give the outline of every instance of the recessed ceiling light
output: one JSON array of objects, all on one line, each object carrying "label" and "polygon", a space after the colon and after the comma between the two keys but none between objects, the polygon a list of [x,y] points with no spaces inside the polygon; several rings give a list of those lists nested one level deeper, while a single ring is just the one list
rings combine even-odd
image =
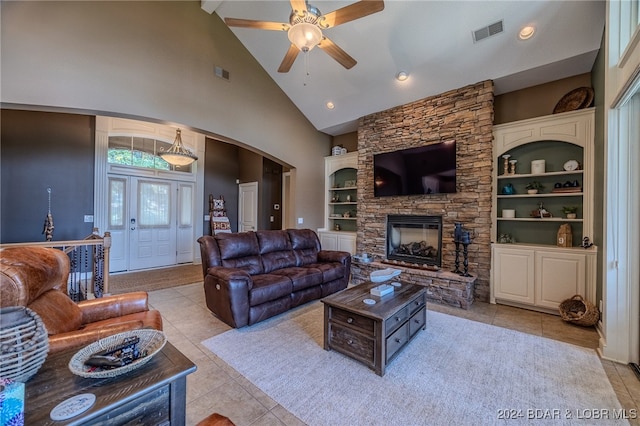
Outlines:
[{"label": "recessed ceiling light", "polygon": [[408,78],[408,73],[404,71],[400,71],[396,76],[396,79],[399,81],[406,81]]},{"label": "recessed ceiling light", "polygon": [[336,108],[335,107],[334,103],[330,101],[329,100],[326,104],[326,108],[331,110],[332,109]]},{"label": "recessed ceiling light", "polygon": [[535,27],[533,26],[524,26],[520,31],[518,35],[519,39],[524,40],[526,40],[530,38],[534,35],[535,31]]}]

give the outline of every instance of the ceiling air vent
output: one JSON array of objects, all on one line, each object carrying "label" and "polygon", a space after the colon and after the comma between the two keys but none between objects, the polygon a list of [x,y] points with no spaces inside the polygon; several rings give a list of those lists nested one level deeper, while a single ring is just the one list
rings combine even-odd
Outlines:
[{"label": "ceiling air vent", "polygon": [[480,41],[489,37],[500,33],[504,31],[503,25],[503,21],[502,20],[474,31],[472,32],[474,43]]}]

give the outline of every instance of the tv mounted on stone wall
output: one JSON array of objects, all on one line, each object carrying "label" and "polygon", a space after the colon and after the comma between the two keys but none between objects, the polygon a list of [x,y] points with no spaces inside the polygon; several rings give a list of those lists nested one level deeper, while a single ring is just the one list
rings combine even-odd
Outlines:
[{"label": "tv mounted on stone wall", "polygon": [[393,151],[374,155],[374,196],[379,197],[404,195],[456,193],[456,141],[445,141],[423,146]]}]

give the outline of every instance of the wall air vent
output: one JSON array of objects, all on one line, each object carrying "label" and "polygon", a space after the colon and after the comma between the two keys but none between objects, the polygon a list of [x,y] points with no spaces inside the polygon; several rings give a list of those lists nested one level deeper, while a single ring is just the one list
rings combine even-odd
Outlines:
[{"label": "wall air vent", "polygon": [[229,71],[226,70],[218,66],[215,66],[215,75],[220,78],[225,80],[229,81],[230,77]]},{"label": "wall air vent", "polygon": [[500,33],[504,31],[503,22],[502,20],[474,31],[472,34],[474,42],[475,43],[482,40]]}]

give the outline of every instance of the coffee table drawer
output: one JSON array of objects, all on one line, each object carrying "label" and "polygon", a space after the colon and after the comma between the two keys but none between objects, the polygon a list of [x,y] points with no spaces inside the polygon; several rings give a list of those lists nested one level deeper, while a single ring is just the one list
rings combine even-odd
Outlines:
[{"label": "coffee table drawer", "polygon": [[392,335],[387,338],[386,343],[386,361],[389,361],[408,341],[409,337],[408,332],[409,328],[409,324],[405,323],[396,331]]},{"label": "coffee table drawer", "polygon": [[339,322],[350,325],[350,326],[367,333],[373,334],[375,325],[375,321],[373,319],[369,318],[353,313],[334,308],[331,308],[331,322]]},{"label": "coffee table drawer", "polygon": [[385,322],[385,335],[389,335],[393,330],[403,323],[409,316],[409,310],[406,306],[395,313],[389,318]]},{"label": "coffee table drawer", "polygon": [[360,360],[370,365],[374,365],[375,361],[375,343],[374,339],[361,334],[347,327],[334,323],[330,323],[329,328],[329,343],[332,349],[345,353],[352,357]]},{"label": "coffee table drawer", "polygon": [[426,322],[426,307],[423,307],[422,309],[413,315],[409,321],[409,336],[412,336],[425,326]]},{"label": "coffee table drawer", "polygon": [[409,303],[410,313],[409,315],[411,315],[420,309],[426,306],[426,301],[424,292],[414,299]]}]

